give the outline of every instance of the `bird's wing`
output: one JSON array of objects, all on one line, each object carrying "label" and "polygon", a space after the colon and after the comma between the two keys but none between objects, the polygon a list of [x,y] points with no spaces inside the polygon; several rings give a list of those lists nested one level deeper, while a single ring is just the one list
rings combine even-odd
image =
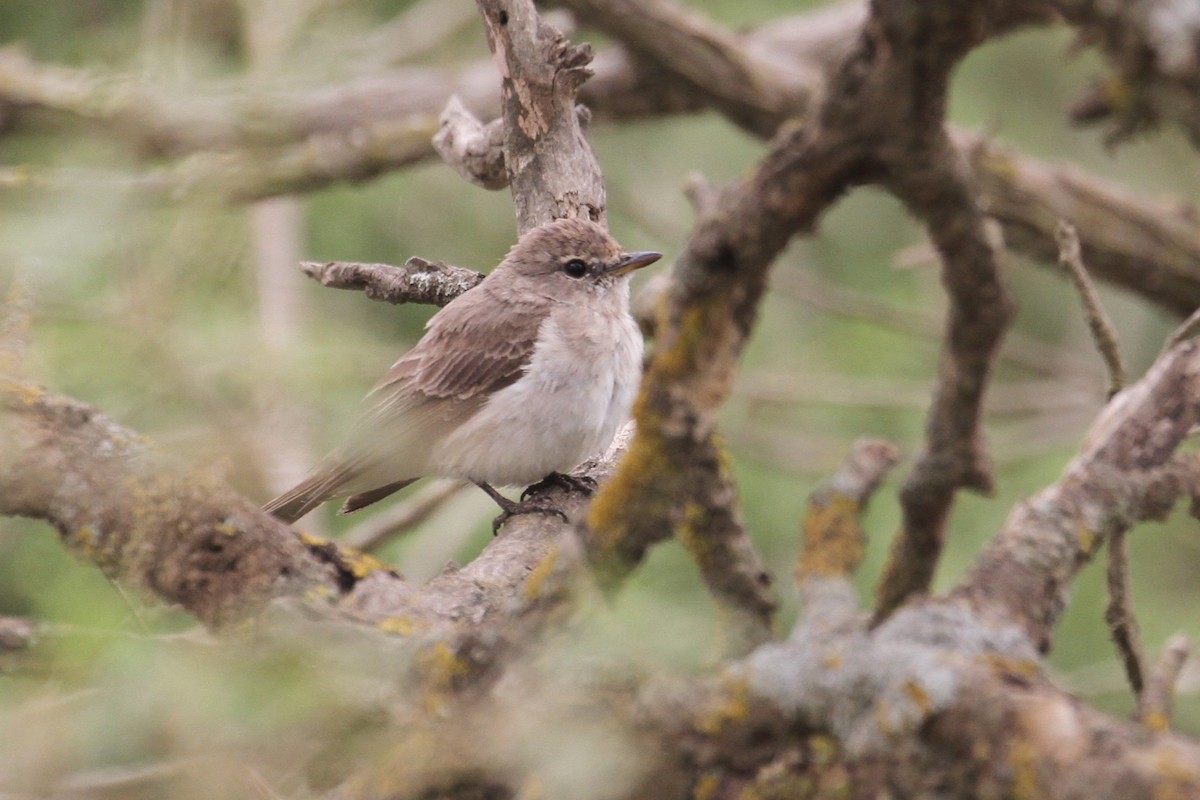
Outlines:
[{"label": "bird's wing", "polygon": [[536,296],[507,301],[489,288],[486,282],[442,310],[430,320],[428,332],[415,347],[398,360],[368,397],[384,405],[397,402],[418,404],[428,400],[459,401],[484,400],[494,392],[516,381],[531,359],[545,311]]},{"label": "bird's wing", "polygon": [[275,514],[292,520],[330,497],[362,494],[369,495],[389,484],[420,478],[431,467],[427,459],[442,436],[480,409],[492,393],[516,381],[532,357],[541,321],[545,318],[545,298],[525,297],[508,301],[485,282],[441,310],[430,320],[427,333],[415,347],[399,359],[365,399],[368,407],[356,425],[348,443],[325,458],[306,482],[267,505]]}]

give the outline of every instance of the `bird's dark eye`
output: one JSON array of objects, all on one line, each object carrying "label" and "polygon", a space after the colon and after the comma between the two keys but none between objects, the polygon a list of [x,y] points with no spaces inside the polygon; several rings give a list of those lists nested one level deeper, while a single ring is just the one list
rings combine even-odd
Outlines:
[{"label": "bird's dark eye", "polygon": [[587,273],[588,269],[587,265],[582,259],[574,258],[565,263],[563,268],[565,273],[572,278],[581,278]]}]

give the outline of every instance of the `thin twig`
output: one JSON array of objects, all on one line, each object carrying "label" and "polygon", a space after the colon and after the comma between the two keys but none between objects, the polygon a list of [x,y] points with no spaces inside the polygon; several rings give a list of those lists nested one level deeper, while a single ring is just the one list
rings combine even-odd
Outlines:
[{"label": "thin twig", "polygon": [[19,278],[14,280],[0,308],[0,375],[16,378],[21,376],[28,342],[32,311],[32,302],[29,285]]},{"label": "thin twig", "polygon": [[1190,643],[1185,635],[1176,635],[1169,640],[1148,676],[1145,687],[1140,696],[1134,716],[1147,727],[1156,732],[1164,732],[1169,729],[1173,714],[1174,699],[1179,676],[1190,652]]},{"label": "thin twig", "polygon": [[1140,629],[1133,611],[1126,539],[1126,531],[1122,529],[1113,532],[1109,542],[1107,569],[1107,583],[1109,599],[1105,614],[1111,637],[1118,650],[1128,681],[1136,696],[1141,696],[1145,685],[1146,675],[1144,650],[1141,641]]},{"label": "thin twig", "polygon": [[1200,333],[1200,308],[1197,308],[1167,339],[1158,357],[1160,357],[1177,344],[1193,337]]},{"label": "thin twig", "polygon": [[1068,272],[1080,296],[1086,319],[1094,341],[1107,369],[1109,377],[1108,397],[1114,397],[1127,383],[1127,374],[1121,356],[1116,330],[1104,309],[1096,289],[1083,263],[1079,238],[1075,227],[1064,220],[1060,220],[1056,232],[1060,263]]}]

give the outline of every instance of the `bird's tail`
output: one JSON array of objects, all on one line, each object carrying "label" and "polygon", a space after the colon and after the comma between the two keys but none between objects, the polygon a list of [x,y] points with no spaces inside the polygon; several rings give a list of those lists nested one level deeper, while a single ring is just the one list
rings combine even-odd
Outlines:
[{"label": "bird's tail", "polygon": [[293,523],[327,500],[344,493],[339,490],[351,476],[348,470],[344,469],[321,470],[286,492],[273,499],[261,508],[286,523]]}]

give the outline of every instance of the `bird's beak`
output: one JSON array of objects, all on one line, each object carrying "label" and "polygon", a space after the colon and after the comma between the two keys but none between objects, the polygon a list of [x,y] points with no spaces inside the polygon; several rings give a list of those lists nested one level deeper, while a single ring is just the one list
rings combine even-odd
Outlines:
[{"label": "bird's beak", "polygon": [[625,253],[617,262],[605,268],[602,274],[618,276],[627,274],[657,261],[662,257],[661,253],[651,251]]}]

